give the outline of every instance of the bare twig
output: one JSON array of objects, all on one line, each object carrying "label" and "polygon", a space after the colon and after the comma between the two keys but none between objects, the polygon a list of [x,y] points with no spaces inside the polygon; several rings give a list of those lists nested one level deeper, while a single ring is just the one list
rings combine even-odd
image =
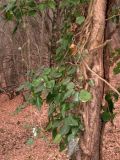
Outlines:
[{"label": "bare twig", "polygon": [[85,61],[83,58],[83,62],[85,66],[91,73],[95,75],[106,84],[116,93],[120,96],[120,94],[116,88],[115,88],[108,82],[103,78],[96,73],[96,72],[91,69]]},{"label": "bare twig", "polygon": [[107,21],[115,17],[120,16],[120,13],[117,14],[112,16],[106,19],[106,21]]},{"label": "bare twig", "polygon": [[91,53],[91,52],[95,52],[97,50],[105,47],[108,43],[112,41],[112,39],[109,39],[107,40],[102,44],[88,51]]}]

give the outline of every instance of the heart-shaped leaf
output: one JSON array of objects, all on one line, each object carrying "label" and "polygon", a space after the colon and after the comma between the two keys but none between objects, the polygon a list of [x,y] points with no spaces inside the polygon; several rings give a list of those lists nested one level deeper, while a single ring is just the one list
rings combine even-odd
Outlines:
[{"label": "heart-shaped leaf", "polygon": [[82,102],[87,102],[92,99],[92,97],[91,93],[86,90],[85,91],[84,89],[80,91],[79,97]]}]

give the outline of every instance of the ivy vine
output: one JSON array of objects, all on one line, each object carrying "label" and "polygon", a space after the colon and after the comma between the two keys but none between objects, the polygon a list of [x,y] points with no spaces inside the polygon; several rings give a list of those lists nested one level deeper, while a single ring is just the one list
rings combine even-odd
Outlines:
[{"label": "ivy vine", "polygon": [[[60,4],[61,9],[65,11],[63,27],[61,31],[61,37],[57,43],[58,48],[56,48],[55,62],[55,66],[48,68],[43,68],[42,73],[36,72],[31,72],[30,76],[30,80],[26,82],[18,88],[18,91],[25,90],[29,90],[29,95],[25,97],[28,103],[36,106],[39,111],[44,102],[48,103],[49,108],[48,112],[49,122],[46,129],[52,132],[52,135],[55,143],[59,143],[61,152],[67,147],[69,142],[79,136],[80,132],[84,132],[84,125],[81,114],[80,115],[79,107],[82,103],[86,103],[92,100],[92,93],[89,92],[89,90],[84,89],[83,85],[84,79],[82,73],[78,80],[77,78],[78,64],[75,63],[81,58],[76,53],[76,46],[77,45],[73,44],[74,35],[78,30],[78,29],[83,23],[86,17],[80,13],[80,7],[81,3],[88,2],[85,0],[62,0]],[[46,0],[42,2],[35,0],[13,0],[1,7],[3,11],[4,18],[8,21],[15,21],[16,25],[13,33],[15,33],[20,23],[22,23],[23,16],[35,16],[37,12],[41,12],[48,8],[55,10],[56,8],[56,2],[53,0]],[[108,93],[105,97],[105,99],[109,107],[106,108],[102,106],[103,107],[102,114],[102,121],[106,122],[113,119],[115,115],[113,111],[114,109],[113,97],[117,96],[112,93]],[[118,63],[114,70],[115,74],[120,73],[120,64]],[[89,80],[88,85],[93,86],[94,82]]]}]

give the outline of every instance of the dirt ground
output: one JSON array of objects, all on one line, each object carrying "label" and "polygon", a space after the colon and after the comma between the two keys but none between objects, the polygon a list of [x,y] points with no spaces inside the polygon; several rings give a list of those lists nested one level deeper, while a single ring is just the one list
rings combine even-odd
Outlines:
[{"label": "dirt ground", "polygon": [[[25,112],[20,112],[16,115],[15,111],[17,106],[19,106],[22,102],[22,98],[23,97],[19,96],[10,101],[6,95],[0,95],[0,160],[64,160],[62,159],[67,160],[67,158],[64,153],[59,153],[59,151],[58,146],[52,143],[52,141],[50,133],[45,132],[44,128],[46,124],[47,120],[47,108],[45,105],[43,108],[40,112],[35,109],[34,107],[30,106],[27,107],[24,111]],[[37,138],[34,138],[34,142],[33,139],[33,128],[37,128],[35,129],[40,131],[39,132]]]},{"label": "dirt ground", "polygon": [[103,142],[103,160],[120,160],[120,100],[116,103],[115,112],[116,114],[113,124],[109,123],[106,124],[104,133]]},{"label": "dirt ground", "polygon": [[[68,159],[65,155],[65,153],[60,153],[58,148],[59,147],[52,143],[51,135],[44,130],[47,120],[47,106],[44,106],[42,110],[40,112],[35,109],[34,107],[30,106],[23,110],[25,111],[18,114],[17,115],[15,111],[17,106],[19,106],[22,102],[22,97],[18,96],[12,100],[9,100],[8,96],[6,95],[0,95],[0,160],[68,160]],[[103,141],[103,160],[120,160],[120,106],[120,102],[117,102],[115,112],[117,113],[116,117],[114,121],[114,125],[113,127],[110,123],[106,125]],[[39,132],[36,139],[35,137],[33,141],[33,128],[39,131]]]}]

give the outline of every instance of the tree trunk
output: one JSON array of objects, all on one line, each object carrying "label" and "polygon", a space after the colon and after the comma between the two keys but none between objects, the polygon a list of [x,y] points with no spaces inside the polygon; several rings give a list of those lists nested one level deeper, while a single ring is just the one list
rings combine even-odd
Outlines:
[{"label": "tree trunk", "polygon": [[[100,137],[101,125],[100,114],[101,106],[103,95],[103,83],[94,73],[89,70],[90,69],[99,75],[99,76],[104,77],[103,64],[103,48],[100,48],[93,51],[95,52],[90,52],[88,51],[92,50],[102,44],[104,40],[105,21],[106,9],[107,1],[103,0],[94,0],[90,2],[90,8],[89,6],[88,16],[86,19],[85,25],[83,26],[84,36],[81,40],[80,38],[80,44],[82,41],[82,45],[87,47],[81,48],[83,49],[87,49],[89,54],[87,60],[85,59],[86,62],[84,63],[85,67],[84,71],[85,75],[87,75],[86,79],[89,80],[89,79],[94,80],[95,85],[94,86],[89,88],[86,83],[85,89],[89,89],[93,96],[93,98],[90,103],[86,103],[81,107],[83,112],[83,117],[85,129],[84,133],[80,136],[80,149],[76,155],[76,160],[99,160],[100,158],[100,154],[99,156],[100,150]],[[83,40],[86,39],[84,42],[85,45],[83,45]]]},{"label": "tree trunk", "polygon": [[[52,11],[48,10],[42,13],[38,13],[35,17],[24,17],[24,23],[23,23],[18,27],[17,31],[13,36],[12,33],[13,29],[14,31],[15,24],[12,22],[8,22],[6,25],[4,19],[1,19],[0,28],[0,58],[1,63],[0,64],[0,88],[7,88],[7,92],[8,90],[8,86],[12,91],[16,87],[22,82],[26,79],[26,75],[27,71],[38,68],[40,69],[42,66],[49,67],[50,65],[50,45],[52,30],[52,24],[51,19],[53,18],[53,14]],[[1,3],[3,4],[6,2],[2,1]]]}]

